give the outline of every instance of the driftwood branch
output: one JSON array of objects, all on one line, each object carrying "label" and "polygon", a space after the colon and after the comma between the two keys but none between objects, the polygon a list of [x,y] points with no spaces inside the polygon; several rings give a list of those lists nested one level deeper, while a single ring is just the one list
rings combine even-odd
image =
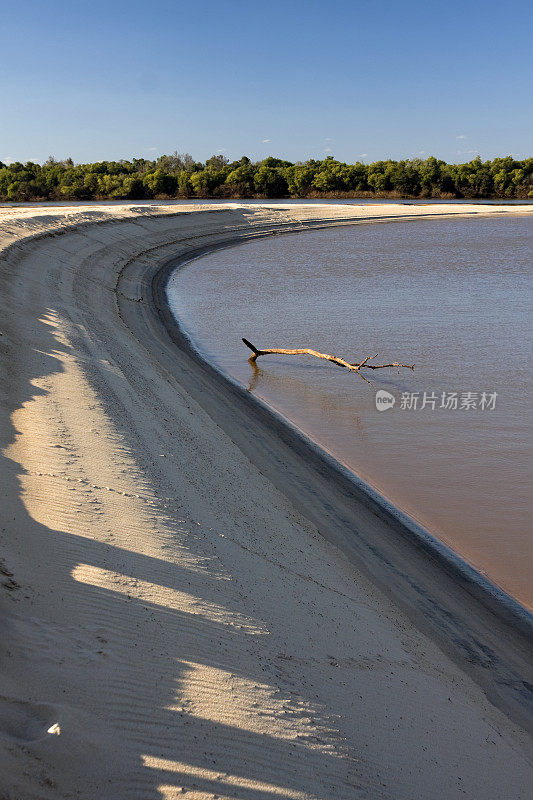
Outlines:
[{"label": "driftwood branch", "polygon": [[413,370],[415,365],[411,365],[394,362],[389,364],[377,365],[367,363],[378,355],[368,356],[360,362],[351,363],[342,358],[333,355],[325,354],[309,348],[291,349],[274,348],[266,349],[259,349],[243,337],[242,341],[252,351],[251,362],[255,362],[258,357],[270,354],[300,355],[310,355],[319,358],[324,359],[355,372],[359,372],[363,368],[367,369],[398,368],[405,368]]}]

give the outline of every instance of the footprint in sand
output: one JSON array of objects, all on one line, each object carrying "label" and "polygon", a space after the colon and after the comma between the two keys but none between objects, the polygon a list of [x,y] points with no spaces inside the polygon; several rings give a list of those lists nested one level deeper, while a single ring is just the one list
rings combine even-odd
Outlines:
[{"label": "footprint in sand", "polygon": [[54,707],[49,705],[16,700],[0,695],[0,737],[7,737],[15,741],[27,743],[36,741],[51,735],[59,735],[61,731],[57,718],[57,712]]}]

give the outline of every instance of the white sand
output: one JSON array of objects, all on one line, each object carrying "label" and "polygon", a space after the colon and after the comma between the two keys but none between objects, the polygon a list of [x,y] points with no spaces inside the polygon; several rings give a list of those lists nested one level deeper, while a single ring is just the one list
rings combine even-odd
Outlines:
[{"label": "white sand", "polygon": [[[216,232],[306,220],[473,213],[533,213],[533,207],[449,206],[241,206],[214,207],[80,206],[0,209],[0,325],[1,487],[0,794],[1,800],[205,798],[351,800],[355,798],[513,800],[529,798],[533,777],[531,742],[524,732],[487,701],[482,691],[303,518],[148,351],[147,343],[134,337],[118,312],[114,286],[123,267],[169,257]],[[120,291],[133,299],[143,298],[146,290],[132,281]],[[46,231],[63,231],[61,235],[31,239]],[[137,304],[141,315],[152,313],[144,303]]]}]

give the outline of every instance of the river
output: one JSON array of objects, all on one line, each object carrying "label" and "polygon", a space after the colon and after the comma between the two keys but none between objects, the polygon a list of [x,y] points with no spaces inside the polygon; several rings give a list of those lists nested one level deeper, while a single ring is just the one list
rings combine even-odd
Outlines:
[{"label": "river", "polygon": [[[516,217],[434,220],[349,226],[253,241],[203,256],[175,272],[168,287],[170,304],[201,353],[293,422],[337,458],[527,607],[533,608],[531,505],[531,430],[528,424],[531,397],[528,368],[531,349],[528,297],[531,287],[532,220]],[[355,361],[378,353],[374,363],[397,361],[415,365],[415,370],[367,370],[362,377],[324,361],[307,356],[269,355],[258,359],[255,369],[248,361],[250,352],[241,342],[243,335],[258,347],[311,348]],[[383,405],[376,407],[376,392],[387,392]]]}]

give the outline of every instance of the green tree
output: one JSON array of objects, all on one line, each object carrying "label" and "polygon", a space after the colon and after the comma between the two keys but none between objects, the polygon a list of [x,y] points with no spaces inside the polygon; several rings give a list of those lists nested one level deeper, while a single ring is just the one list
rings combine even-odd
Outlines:
[{"label": "green tree", "polygon": [[252,196],[255,188],[254,182],[255,170],[248,159],[244,157],[240,164],[227,175],[225,182],[231,191],[239,194],[244,197]]},{"label": "green tree", "polygon": [[288,186],[286,178],[281,169],[268,166],[263,163],[254,175],[254,184],[256,191],[269,197],[285,197],[288,191]]},{"label": "green tree", "polygon": [[74,164],[72,159],[57,160],[51,156],[44,164],[14,162],[8,165],[0,163],[0,200],[117,198],[134,199],[158,196],[188,196],[193,193],[203,197],[235,195],[245,197],[257,195],[302,197],[311,194],[348,194],[372,191],[382,195],[396,193],[408,196],[507,197],[527,198],[533,191],[533,158],[518,160],[510,156],[483,162],[479,156],[467,163],[449,164],[435,158],[394,161],[380,161],[367,165],[361,163],[349,164],[338,161],[331,156],[321,161],[313,159],[295,164],[271,156],[255,164],[246,156],[231,163],[221,154],[212,156],[204,164],[197,162],[188,154],[174,153],[169,156],[162,156],[155,161],[140,159]]},{"label": "green tree", "polygon": [[175,193],[177,186],[177,181],[175,176],[167,174],[161,169],[157,169],[142,176],[142,182],[145,190],[148,196],[155,197],[159,195],[171,195]]},{"label": "green tree", "polygon": [[290,166],[285,169],[285,178],[287,182],[289,194],[299,197],[305,197],[309,192],[316,174],[315,167],[304,164]]}]

